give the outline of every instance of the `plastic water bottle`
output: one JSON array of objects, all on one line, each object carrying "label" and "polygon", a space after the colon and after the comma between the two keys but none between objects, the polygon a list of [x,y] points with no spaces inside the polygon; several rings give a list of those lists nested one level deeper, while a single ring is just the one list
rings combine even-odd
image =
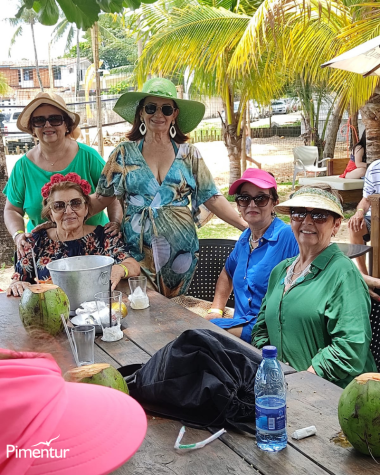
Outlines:
[{"label": "plastic water bottle", "polygon": [[256,374],[254,390],[255,394],[256,424],[256,434],[257,446],[264,451],[275,452],[279,451],[285,448],[287,444],[286,417],[286,385],[283,372],[277,358],[277,348],[274,346],[265,346],[262,351],[263,359]]}]

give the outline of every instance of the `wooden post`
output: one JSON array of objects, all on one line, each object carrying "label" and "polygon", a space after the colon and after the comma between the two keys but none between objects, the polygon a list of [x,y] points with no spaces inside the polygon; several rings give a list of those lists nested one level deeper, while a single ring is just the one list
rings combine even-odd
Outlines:
[{"label": "wooden post", "polygon": [[96,109],[97,127],[98,147],[98,151],[103,158],[104,154],[103,138],[102,125],[102,108],[100,92],[100,84],[99,61],[99,54],[98,25],[97,21],[93,26],[91,30],[92,38],[92,44],[94,63],[95,70],[96,92]]},{"label": "wooden post", "polygon": [[51,61],[51,41],[49,41],[48,44],[48,64],[49,82],[50,90],[53,91],[54,89],[54,78],[52,66]]},{"label": "wooden post", "polygon": [[[90,146],[89,130],[90,129],[86,128],[84,130],[85,137],[85,141],[86,145]],[[84,122],[83,127],[86,127],[90,124],[85,123]]]},{"label": "wooden post", "polygon": [[373,248],[373,262],[372,273],[373,277],[379,278],[380,276],[380,226],[380,194],[373,194],[367,197],[371,205],[371,244]]}]

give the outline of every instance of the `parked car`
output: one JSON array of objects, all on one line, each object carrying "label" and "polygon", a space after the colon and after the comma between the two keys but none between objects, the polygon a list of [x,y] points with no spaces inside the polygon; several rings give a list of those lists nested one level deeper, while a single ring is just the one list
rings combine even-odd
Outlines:
[{"label": "parked car", "polygon": [[10,113],[8,113],[0,112],[0,127],[2,132],[4,132],[4,122],[8,121],[10,117]]},{"label": "parked car", "polygon": [[287,112],[287,106],[285,102],[286,101],[280,100],[276,101],[274,101],[271,103],[272,113],[275,114],[286,114]]},{"label": "parked car", "polygon": [[[259,112],[254,103],[251,99],[249,102],[250,116],[250,121],[258,120],[259,118]],[[234,101],[234,113],[236,114],[238,112],[240,101]],[[221,115],[224,122],[225,120],[225,113],[224,109],[221,113]]]},{"label": "parked car", "polygon": [[26,143],[33,143],[33,137],[29,134],[24,133],[20,131],[17,127],[17,119],[21,113],[21,109],[17,111],[12,111],[8,119],[3,121],[3,134],[6,139],[7,146],[14,144],[15,145],[22,145]]}]

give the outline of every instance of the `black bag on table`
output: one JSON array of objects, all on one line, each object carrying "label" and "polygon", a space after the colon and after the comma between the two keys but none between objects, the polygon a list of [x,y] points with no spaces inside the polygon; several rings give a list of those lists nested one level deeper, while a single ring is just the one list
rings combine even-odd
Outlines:
[{"label": "black bag on table", "polygon": [[[209,330],[199,329],[185,331],[177,338],[155,353],[145,365],[130,365],[119,369],[127,383],[130,393],[146,410],[163,416],[182,420],[187,425],[206,427],[221,427],[227,423],[240,430],[254,434],[254,430],[242,423],[255,421],[254,387],[255,377],[261,358],[242,344],[226,335]],[[136,366],[141,367],[136,372]]]}]

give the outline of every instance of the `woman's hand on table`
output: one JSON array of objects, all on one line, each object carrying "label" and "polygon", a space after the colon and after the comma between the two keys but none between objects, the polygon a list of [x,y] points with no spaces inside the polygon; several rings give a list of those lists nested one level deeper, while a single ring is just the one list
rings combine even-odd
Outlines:
[{"label": "woman's hand on table", "polygon": [[110,234],[110,236],[114,236],[118,235],[118,237],[122,238],[122,235],[120,231],[121,227],[121,224],[118,222],[108,222],[104,227],[106,234]]},{"label": "woman's hand on table", "polygon": [[111,291],[115,290],[116,287],[120,281],[124,278],[125,274],[125,270],[121,266],[116,264],[112,266],[111,275],[111,282],[112,286],[111,287]]},{"label": "woman's hand on table", "polygon": [[10,296],[21,297],[25,289],[31,285],[29,282],[19,281],[13,281],[10,285],[7,290],[7,296]]}]

